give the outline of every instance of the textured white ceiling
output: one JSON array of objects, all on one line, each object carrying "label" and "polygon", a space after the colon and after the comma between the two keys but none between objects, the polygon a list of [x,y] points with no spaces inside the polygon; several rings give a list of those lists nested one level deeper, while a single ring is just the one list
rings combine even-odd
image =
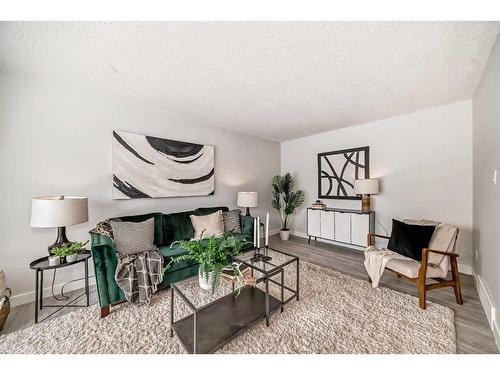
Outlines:
[{"label": "textured white ceiling", "polygon": [[20,72],[52,79],[61,79],[86,87],[94,87],[133,96],[154,106],[185,113],[203,119],[204,123],[279,141],[398,115],[429,107],[470,98],[475,90],[500,27],[498,22],[245,22],[82,23],[41,22],[37,23],[0,23],[0,69],[4,72]]}]

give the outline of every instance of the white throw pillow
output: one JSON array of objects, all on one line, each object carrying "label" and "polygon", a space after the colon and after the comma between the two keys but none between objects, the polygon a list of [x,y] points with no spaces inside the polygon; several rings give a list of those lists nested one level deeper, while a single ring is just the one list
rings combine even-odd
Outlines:
[{"label": "white throw pillow", "polygon": [[209,238],[212,236],[218,237],[222,237],[224,233],[224,227],[223,222],[222,211],[220,210],[212,214],[203,216],[190,215],[190,218],[195,231],[194,238],[196,240],[204,239]]}]

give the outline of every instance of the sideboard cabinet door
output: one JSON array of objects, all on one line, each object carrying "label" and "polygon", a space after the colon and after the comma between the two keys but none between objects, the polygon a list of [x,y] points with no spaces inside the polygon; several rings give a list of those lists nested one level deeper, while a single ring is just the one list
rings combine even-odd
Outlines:
[{"label": "sideboard cabinet door", "polygon": [[320,237],[321,235],[321,215],[320,215],[322,211],[318,210],[308,209],[307,212],[308,212],[307,231],[309,236]]},{"label": "sideboard cabinet door", "polygon": [[335,213],[330,211],[321,211],[321,238],[329,239],[330,240],[334,240],[335,238],[334,231],[335,233],[334,226],[334,221]]},{"label": "sideboard cabinet door", "polygon": [[351,243],[355,245],[362,246],[367,246],[367,235],[369,232],[369,224],[370,215],[365,214],[361,214],[351,213]]},{"label": "sideboard cabinet door", "polygon": [[350,226],[350,213],[339,212],[335,212],[335,241],[343,242],[346,243],[350,243],[351,239]]}]

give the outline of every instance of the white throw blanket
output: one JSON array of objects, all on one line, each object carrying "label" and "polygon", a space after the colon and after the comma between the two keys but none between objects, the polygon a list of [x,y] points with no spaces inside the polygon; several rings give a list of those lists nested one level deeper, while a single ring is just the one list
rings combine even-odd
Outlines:
[{"label": "white throw blanket", "polygon": [[387,263],[392,259],[407,259],[407,258],[393,251],[386,249],[379,249],[373,246],[369,246],[365,251],[365,259],[364,264],[367,272],[372,281],[372,287],[374,288],[378,287],[379,282],[385,269]]}]

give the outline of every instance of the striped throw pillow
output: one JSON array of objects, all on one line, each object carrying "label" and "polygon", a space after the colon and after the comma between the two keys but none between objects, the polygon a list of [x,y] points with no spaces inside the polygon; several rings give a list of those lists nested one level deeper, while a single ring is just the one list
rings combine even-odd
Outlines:
[{"label": "striped throw pillow", "polygon": [[241,232],[241,224],[240,220],[241,210],[237,209],[226,212],[223,212],[223,216],[224,232],[228,232],[236,234],[240,234]]}]

